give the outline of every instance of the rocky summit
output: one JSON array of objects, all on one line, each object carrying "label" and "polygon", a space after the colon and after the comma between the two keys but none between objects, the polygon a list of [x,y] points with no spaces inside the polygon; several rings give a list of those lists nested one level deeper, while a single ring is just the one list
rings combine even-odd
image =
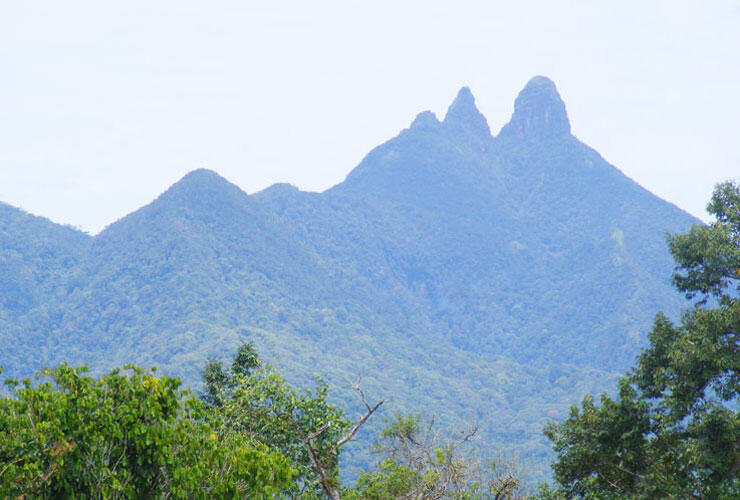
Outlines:
[{"label": "rocky summit", "polygon": [[530,80],[515,100],[515,110],[510,122],[502,129],[500,135],[500,139],[511,138],[536,140],[550,137],[562,137],[570,134],[570,125],[566,111],[565,105],[561,99],[554,83],[548,78],[541,76],[536,76]]}]

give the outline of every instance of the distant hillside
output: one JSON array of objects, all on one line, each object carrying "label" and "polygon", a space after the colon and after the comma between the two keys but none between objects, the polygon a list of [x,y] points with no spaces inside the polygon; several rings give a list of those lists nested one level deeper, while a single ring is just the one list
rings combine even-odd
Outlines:
[{"label": "distant hillside", "polygon": [[449,427],[479,421],[484,448],[505,450],[539,466],[537,478],[545,477],[549,453],[540,430],[546,419],[559,417],[585,393],[603,391],[632,362],[657,311],[676,312],[684,302],[670,286],[671,260],[664,241],[665,233],[683,231],[698,220],[640,187],[571,134],[565,107],[550,79],[535,76],[519,94],[511,121],[494,138],[469,89],[463,87],[442,121],[426,111],[396,137],[371,151],[342,183],[323,193],[306,193],[283,183],[251,196],[207,169],[193,171],[148,205],[115,223],[93,238],[0,206],[0,224],[1,272],[0,360],[9,375],[27,374],[45,364],[68,360],[100,369],[131,362],[157,366],[194,384],[208,356],[227,356],[240,341],[249,340],[292,381],[304,385],[316,374],[329,380],[342,404],[355,404],[344,380],[362,376],[369,393],[390,399],[387,412],[403,408],[434,413]]},{"label": "distant hillside", "polygon": [[57,300],[67,300],[65,287],[67,270],[77,267],[84,259],[91,237],[85,233],[66,226],[58,225],[44,218],[34,216],[0,201],[0,366],[4,366],[9,372],[27,374],[37,369],[51,354],[47,351],[58,349],[58,339],[50,333],[58,330],[60,317],[57,311]]}]

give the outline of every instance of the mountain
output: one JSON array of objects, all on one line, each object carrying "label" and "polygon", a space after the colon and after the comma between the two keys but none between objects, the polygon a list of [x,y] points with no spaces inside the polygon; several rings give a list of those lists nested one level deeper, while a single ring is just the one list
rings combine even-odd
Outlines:
[{"label": "mountain", "polygon": [[545,476],[550,453],[540,431],[546,419],[559,417],[585,393],[605,390],[633,361],[657,310],[676,311],[686,304],[670,285],[672,264],[664,239],[666,232],[681,232],[699,221],[640,187],[571,134],[566,109],[552,81],[535,76],[518,95],[512,120],[494,137],[469,88],[461,89],[442,121],[426,110],[396,137],[372,150],[342,183],[322,193],[307,193],[282,183],[250,196],[212,171],[194,170],[148,205],[122,219],[92,238],[47,223],[13,224],[13,208],[0,212],[4,256],[18,246],[34,250],[13,273],[0,275],[4,304],[25,304],[3,309],[0,355],[9,375],[26,374],[46,363],[68,360],[101,369],[131,362],[157,366],[194,384],[208,356],[227,356],[240,341],[249,340],[294,383],[306,386],[315,374],[325,377],[335,389],[334,398],[346,406],[357,407],[345,380],[361,376],[368,393],[389,399],[388,409],[433,412],[443,424],[455,429],[477,421],[481,426],[481,447],[518,454],[523,462],[537,464],[536,480]]},{"label": "mountain", "polygon": [[66,272],[82,263],[91,238],[87,234],[67,226],[58,225],[45,218],[35,216],[0,202],[0,365],[20,373],[28,373],[28,366],[35,370],[48,355],[47,350],[56,346],[49,344],[48,332],[58,325],[54,304],[57,299],[65,295],[63,285]]}]

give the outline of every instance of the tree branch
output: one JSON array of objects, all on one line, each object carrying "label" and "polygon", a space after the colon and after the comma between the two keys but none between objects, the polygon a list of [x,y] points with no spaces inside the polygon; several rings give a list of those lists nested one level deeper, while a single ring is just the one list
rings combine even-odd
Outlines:
[{"label": "tree branch", "polygon": [[352,439],[359,429],[368,419],[384,402],[384,400],[381,400],[371,408],[365,401],[363,395],[363,401],[368,409],[365,415],[360,418],[360,419],[346,435],[342,438],[330,449],[330,453],[335,453],[337,449],[345,444]]}]

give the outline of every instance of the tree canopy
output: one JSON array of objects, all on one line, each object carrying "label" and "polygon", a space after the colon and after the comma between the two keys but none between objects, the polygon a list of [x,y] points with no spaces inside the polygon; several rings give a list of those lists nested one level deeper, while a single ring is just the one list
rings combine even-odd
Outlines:
[{"label": "tree canopy", "polygon": [[354,423],[346,419],[343,410],[327,401],[328,385],[320,380],[314,390],[294,390],[271,367],[263,365],[252,345],[245,343],[240,346],[229,369],[224,369],[220,360],[211,360],[204,371],[204,390],[202,394],[212,424],[226,434],[264,443],[282,452],[290,461],[297,473],[291,485],[284,493],[292,498],[340,498],[341,488],[339,481],[339,458],[342,446],[349,442],[372,414],[383,404],[382,400],[372,405],[368,403],[361,388],[357,388],[367,412]]},{"label": "tree canopy", "polygon": [[512,463],[503,461],[483,465],[470,449],[471,442],[477,432],[476,426],[462,431],[453,438],[442,436],[432,417],[424,419],[419,415],[406,415],[398,413],[388,420],[373,451],[381,458],[376,470],[361,474],[354,488],[348,491],[346,497],[350,500],[373,500],[400,499],[511,500],[525,498],[518,474]]},{"label": "tree canopy", "polygon": [[34,386],[30,380],[5,382],[13,394],[0,400],[0,496],[7,498],[153,499],[162,498],[200,499],[217,498],[272,498],[290,484],[295,472],[282,454],[258,442],[233,435],[226,435],[211,427],[203,419],[199,402],[179,390],[180,380],[168,377],[160,377],[136,367],[113,371],[99,378],[86,375],[84,369],[73,369],[64,364],[55,369],[43,371],[44,381]]},{"label": "tree canopy", "polygon": [[88,376],[86,367],[74,369],[65,364],[41,373],[42,382],[6,380],[10,393],[0,400],[0,496],[26,498],[136,499],[275,498],[348,500],[401,498],[416,499],[522,499],[518,473],[506,463],[484,466],[467,449],[478,428],[473,428],[452,439],[444,437],[432,418],[398,414],[388,420],[374,451],[380,457],[376,469],[362,473],[354,486],[340,485],[339,459],[342,449],[384,402],[368,403],[361,387],[355,387],[367,411],[354,422],[346,419],[343,410],[327,401],[327,385],[321,381],[314,390],[294,390],[271,367],[263,365],[251,344],[242,344],[228,369],[218,360],[211,360],[203,371],[204,386],[198,399],[179,389],[180,381],[132,366],[97,377]]},{"label": "tree canopy", "polygon": [[675,286],[689,297],[697,299],[695,307],[685,312],[677,325],[659,313],[649,334],[649,346],[640,354],[636,366],[620,380],[618,400],[602,395],[598,403],[590,396],[585,398],[580,407],[572,407],[569,419],[559,424],[551,424],[545,432],[553,443],[558,458],[553,467],[560,491],[568,497],[627,498],[736,498],[740,495],[740,415],[737,407],[740,396],[740,217],[740,185],[727,181],[715,188],[708,210],[716,219],[711,225],[695,225],[687,234],[669,236],[669,246],[676,262]]}]

